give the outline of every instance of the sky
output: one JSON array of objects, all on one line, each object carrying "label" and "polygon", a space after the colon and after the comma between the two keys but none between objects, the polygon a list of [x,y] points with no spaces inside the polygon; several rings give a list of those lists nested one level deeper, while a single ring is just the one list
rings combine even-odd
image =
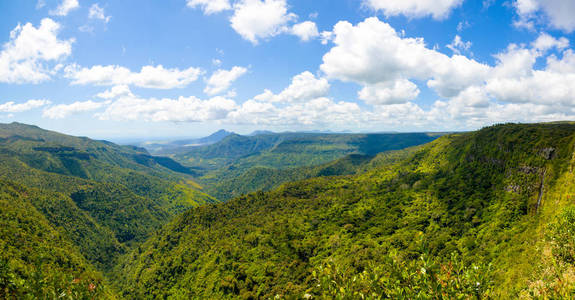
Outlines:
[{"label": "sky", "polygon": [[575,0],[199,0],[17,0],[0,0],[0,123],[22,122],[69,134],[109,139],[199,137],[223,128],[243,134],[258,130],[286,131],[319,130],[362,132],[463,131],[505,122],[543,122],[575,119],[575,54],[573,47],[575,24]]}]

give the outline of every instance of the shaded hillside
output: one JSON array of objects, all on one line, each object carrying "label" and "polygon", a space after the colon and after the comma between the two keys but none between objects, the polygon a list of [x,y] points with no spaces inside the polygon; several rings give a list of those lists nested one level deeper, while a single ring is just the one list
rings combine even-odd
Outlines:
[{"label": "shaded hillside", "polygon": [[253,136],[230,135],[220,142],[207,146],[182,148],[172,153],[171,157],[194,170],[196,174],[203,174],[196,179],[206,188],[206,192],[220,200],[224,201],[245,193],[274,188],[286,182],[319,176],[352,174],[359,165],[365,163],[368,158],[385,151],[401,149],[430,142],[440,135],[418,133],[410,134],[331,134],[309,133],[264,133]]},{"label": "shaded hillside", "polygon": [[160,297],[254,298],[293,297],[356,297],[369,295],[396,298],[430,297],[477,298],[531,295],[565,296],[574,291],[572,278],[575,244],[566,232],[575,226],[575,211],[569,215],[569,207],[574,204],[575,186],[572,172],[575,126],[566,124],[537,124],[533,125],[501,125],[487,128],[477,132],[445,136],[406,155],[381,154],[362,174],[340,177],[323,177],[287,184],[272,192],[251,194],[222,204],[192,209],[164,228],[141,248],[125,257],[116,272],[126,294],[147,298]]},{"label": "shaded hillside", "polygon": [[[109,294],[109,289],[105,286],[102,275],[93,268],[71,241],[62,235],[58,227],[53,224],[36,208],[35,203],[46,203],[53,202],[52,195],[45,195],[41,192],[24,188],[15,184],[0,179],[0,298],[5,299],[51,298],[55,299],[64,296],[78,299],[85,298],[102,297]],[[81,231],[86,227],[78,226],[76,230]],[[103,253],[106,249],[100,249]]]},{"label": "shaded hillside", "polygon": [[244,172],[233,172],[239,174],[235,176],[226,176],[217,180],[211,185],[206,186],[205,192],[215,197],[224,201],[238,196],[256,191],[267,191],[278,187],[283,183],[317,177],[326,176],[349,175],[353,174],[365,167],[371,162],[374,157],[370,156],[356,154],[352,154],[345,157],[329,163],[316,166],[282,169],[278,169],[267,167],[253,167]]},{"label": "shaded hillside", "polygon": [[[72,252],[81,261],[87,264],[86,269],[107,271],[114,265],[117,257],[147,239],[149,235],[180,213],[192,207],[212,202],[213,198],[201,192],[199,187],[184,170],[189,170],[168,158],[155,158],[138,148],[118,146],[112,143],[69,136],[18,123],[0,124],[0,187],[6,189],[16,186],[21,196],[13,194],[17,206],[6,206],[1,219],[7,221],[6,216],[13,213],[19,216],[18,207],[31,212],[42,226],[47,226],[46,232],[53,231],[63,240],[63,250]],[[27,231],[30,224],[25,223],[21,229]],[[69,263],[59,260],[57,262],[72,267]],[[32,268],[23,262],[21,268]],[[15,261],[9,260],[7,265],[13,265]],[[36,244],[27,250],[34,251]],[[0,243],[8,243],[3,238]]]},{"label": "shaded hillside", "polygon": [[258,166],[281,168],[318,165],[338,159],[350,154],[374,155],[381,152],[401,149],[431,141],[438,136],[422,133],[396,134],[327,134],[305,133],[281,133],[279,134],[264,134],[252,136],[244,136],[233,134],[219,142],[210,146],[182,148],[169,154],[179,162],[187,166],[208,169],[217,169],[233,163],[235,167],[245,169]]},{"label": "shaded hillside", "polygon": [[138,145],[145,148],[153,154],[170,153],[182,148],[202,146],[210,145],[218,142],[230,135],[235,133],[224,130],[220,130],[206,137],[194,139],[186,139],[170,141],[160,142],[153,142],[155,141],[141,143]]}]

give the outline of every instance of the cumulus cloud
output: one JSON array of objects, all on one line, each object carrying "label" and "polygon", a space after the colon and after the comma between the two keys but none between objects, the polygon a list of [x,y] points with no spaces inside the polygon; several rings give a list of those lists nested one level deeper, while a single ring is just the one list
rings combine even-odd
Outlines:
[{"label": "cumulus cloud", "polygon": [[23,103],[16,103],[12,101],[1,104],[0,105],[0,112],[8,113],[12,113],[23,112],[38,108],[47,105],[51,103],[50,101],[46,100],[29,100]]},{"label": "cumulus cloud", "polygon": [[[412,99],[414,89],[403,80],[408,79],[426,80],[429,87],[434,88],[441,97],[452,97],[471,85],[481,83],[485,80],[490,67],[460,55],[449,57],[437,51],[427,48],[422,38],[406,38],[399,35],[390,25],[375,18],[369,18],[355,26],[348,22],[338,22],[332,31],[334,47],[323,57],[323,63],[320,68],[330,78],[359,83],[365,87],[363,98],[371,92],[384,89],[388,95],[391,87],[411,87],[409,93],[392,93],[396,96],[405,95],[404,101]],[[394,97],[394,102],[399,102],[400,98]]]},{"label": "cumulus cloud", "polygon": [[233,82],[246,73],[247,69],[243,67],[236,66],[229,70],[222,70],[222,69],[215,71],[212,75],[207,81],[207,85],[203,92],[209,95],[214,95],[219,94],[227,90]]},{"label": "cumulus cloud", "polygon": [[78,101],[70,104],[61,104],[53,106],[44,110],[43,113],[43,117],[53,119],[62,119],[74,114],[93,111],[101,108],[108,103],[103,102],[99,102],[87,101],[82,102]]},{"label": "cumulus cloud", "polygon": [[290,127],[293,129],[295,127],[323,126],[327,125],[332,126],[352,126],[359,123],[363,115],[360,107],[355,103],[340,101],[342,102],[335,102],[329,98],[321,97],[302,103],[293,103],[283,106],[278,106],[268,102],[262,102],[255,100],[249,100],[243,103],[240,107],[229,114],[227,121],[236,124],[264,125],[269,126]]},{"label": "cumulus cloud", "polygon": [[529,29],[534,29],[535,23],[542,20],[552,28],[562,30],[570,33],[575,30],[575,20],[573,16],[575,13],[575,2],[562,0],[515,0],[513,3],[519,18],[514,24],[519,27],[525,27]]},{"label": "cumulus cloud", "polygon": [[461,55],[461,53],[463,53],[468,52],[472,45],[472,42],[468,41],[463,41],[459,35],[456,35],[454,39],[447,47],[448,48],[455,54]]},{"label": "cumulus cloud", "polygon": [[206,15],[208,15],[220,12],[231,9],[232,7],[229,0],[187,0],[187,6],[191,8],[201,8]]},{"label": "cumulus cloud", "polygon": [[301,23],[296,24],[292,27],[290,32],[294,35],[298,36],[302,41],[308,41],[315,38],[320,36],[317,26],[314,22],[310,21],[306,21]]},{"label": "cumulus cloud", "polygon": [[439,1],[435,0],[364,0],[364,5],[375,10],[381,10],[387,16],[392,16],[403,15],[410,18],[419,18],[429,16],[431,16],[435,19],[439,20],[447,18],[452,10],[462,4],[463,0],[443,0]]},{"label": "cumulus cloud", "polygon": [[200,122],[220,120],[225,119],[229,113],[237,108],[235,101],[221,97],[216,97],[205,100],[200,99],[192,96],[193,97],[179,97],[175,99],[165,98],[160,99],[152,98],[147,99],[138,97],[121,97],[110,104],[103,113],[96,115],[102,120],[133,121],[170,122]]},{"label": "cumulus cloud", "polygon": [[316,78],[316,76],[308,71],[302,73],[293,77],[290,85],[279,94],[275,95],[271,91],[266,89],[263,93],[254,98],[255,100],[271,102],[302,102],[326,96],[329,92],[330,86],[327,79],[323,78]]},{"label": "cumulus cloud", "polygon": [[48,18],[42,20],[40,26],[36,28],[32,24],[18,25],[10,34],[10,40],[4,45],[0,54],[0,82],[9,83],[37,83],[48,80],[58,67],[54,64],[48,65],[49,62],[56,63],[71,55],[73,39],[67,40],[61,40],[57,37],[61,25]]},{"label": "cumulus cloud", "polygon": [[103,22],[107,23],[109,22],[111,18],[110,16],[106,16],[105,13],[104,8],[101,8],[98,3],[91,5],[89,12],[89,18],[92,19],[102,20]]},{"label": "cumulus cloud", "polygon": [[559,50],[562,50],[569,47],[569,40],[564,37],[557,39],[546,33],[543,33],[532,43],[532,47],[537,50],[546,51],[555,48]]},{"label": "cumulus cloud", "polygon": [[306,21],[292,25],[297,19],[297,15],[293,13],[289,12],[287,0],[238,0],[232,5],[230,0],[187,0],[187,6],[191,8],[199,8],[203,10],[204,14],[209,15],[229,10],[233,10],[233,14],[230,19],[231,27],[245,39],[256,45],[261,41],[284,33],[296,35],[303,41],[308,41],[319,36],[319,32],[315,23],[311,21]]},{"label": "cumulus cloud", "polygon": [[[405,129],[405,124],[412,126],[429,129],[467,128],[472,129],[502,121],[532,122],[537,121],[556,121],[575,117],[575,89],[571,83],[575,81],[575,52],[569,48],[569,40],[562,37],[555,37],[545,33],[540,34],[532,43],[519,45],[511,44],[502,52],[494,55],[497,63],[488,65],[458,54],[467,48],[464,41],[456,38],[452,44],[455,54],[448,56],[426,46],[422,38],[410,38],[398,33],[389,25],[375,18],[370,18],[354,26],[347,22],[339,22],[330,33],[330,40],[335,45],[324,55],[321,69],[328,78],[357,83],[362,87],[357,95],[359,99],[372,106],[372,110],[362,112],[368,123]],[[440,97],[427,111],[413,101],[419,96],[418,81],[422,81]],[[543,68],[538,62],[546,58]]]},{"label": "cumulus cloud", "polygon": [[105,99],[112,99],[126,96],[128,97],[132,97],[134,96],[131,91],[129,87],[130,86],[124,85],[113,86],[112,88],[105,91],[96,95],[97,97]]},{"label": "cumulus cloud", "polygon": [[398,104],[417,99],[420,92],[417,86],[408,80],[403,79],[392,82],[386,82],[365,86],[358,94],[358,98],[365,101],[367,103],[373,105],[377,105]]},{"label": "cumulus cloud", "polygon": [[139,87],[154,89],[165,89],[182,88],[197,80],[202,73],[201,69],[191,67],[187,69],[181,70],[177,68],[165,68],[161,65],[155,66],[145,66],[141,68],[140,72],[133,72],[127,68],[121,66],[113,65],[104,66],[98,65],[88,68],[82,68],[76,65],[72,65],[65,68],[66,77],[72,80],[72,84],[81,85],[131,85]]},{"label": "cumulus cloud", "polygon": [[230,19],[232,28],[245,39],[256,45],[259,40],[269,38],[289,30],[288,23],[296,18],[296,15],[288,12],[286,0],[241,0],[234,5],[234,14]]},{"label": "cumulus cloud", "polygon": [[78,0],[62,0],[62,2],[58,5],[56,9],[50,11],[50,14],[56,16],[64,16],[68,15],[69,12],[76,9],[80,7]]}]

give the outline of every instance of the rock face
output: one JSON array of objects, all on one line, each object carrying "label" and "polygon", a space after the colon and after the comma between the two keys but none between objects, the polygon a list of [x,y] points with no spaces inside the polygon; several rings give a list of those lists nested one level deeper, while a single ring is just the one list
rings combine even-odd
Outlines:
[{"label": "rock face", "polygon": [[540,155],[544,158],[548,160],[555,158],[556,154],[556,149],[552,147],[548,147],[550,148],[545,148],[540,151]]},{"label": "rock face", "polygon": [[522,166],[518,168],[518,171],[523,173],[526,174],[534,174],[538,172],[539,172],[539,168],[535,167],[527,166]]},{"label": "rock face", "polygon": [[512,184],[505,187],[505,189],[506,192],[519,193],[521,192],[521,187],[518,185]]}]

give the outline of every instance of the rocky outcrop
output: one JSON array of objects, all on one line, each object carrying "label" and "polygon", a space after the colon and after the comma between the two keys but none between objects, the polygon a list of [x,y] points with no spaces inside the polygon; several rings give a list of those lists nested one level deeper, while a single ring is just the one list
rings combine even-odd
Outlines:
[{"label": "rocky outcrop", "polygon": [[544,158],[547,160],[550,160],[556,157],[556,149],[552,147],[548,147],[550,148],[545,148],[540,150],[539,154]]}]

